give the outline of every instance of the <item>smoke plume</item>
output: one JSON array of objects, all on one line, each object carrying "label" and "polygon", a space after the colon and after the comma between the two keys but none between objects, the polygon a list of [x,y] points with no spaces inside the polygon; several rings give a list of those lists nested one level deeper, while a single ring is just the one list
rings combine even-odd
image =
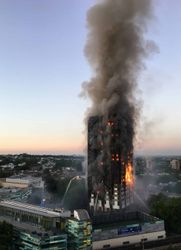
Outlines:
[{"label": "smoke plume", "polygon": [[93,76],[90,81],[83,84],[83,94],[91,99],[92,105],[89,109],[87,115],[87,119],[93,115],[108,117],[112,114],[121,118],[124,131],[124,125],[129,124],[129,141],[132,142],[135,134],[135,128],[138,120],[140,107],[139,102],[137,99],[137,82],[140,71],[144,68],[144,60],[149,54],[155,50],[155,44],[151,41],[147,41],[144,36],[147,30],[147,25],[152,18],[152,0],[103,0],[94,5],[88,12],[87,18],[88,26],[88,37],[85,49],[85,53],[93,70]]}]

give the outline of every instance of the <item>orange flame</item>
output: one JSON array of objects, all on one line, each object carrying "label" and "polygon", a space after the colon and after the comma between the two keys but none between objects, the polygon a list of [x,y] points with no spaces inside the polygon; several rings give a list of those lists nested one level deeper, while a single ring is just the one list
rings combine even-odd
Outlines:
[{"label": "orange flame", "polygon": [[126,184],[128,184],[129,186],[133,186],[134,182],[133,173],[133,168],[131,164],[132,163],[128,163],[128,165],[126,167],[126,176],[125,174]]},{"label": "orange flame", "polygon": [[114,125],[113,121],[109,120],[108,119],[107,125],[109,126],[113,126]]}]

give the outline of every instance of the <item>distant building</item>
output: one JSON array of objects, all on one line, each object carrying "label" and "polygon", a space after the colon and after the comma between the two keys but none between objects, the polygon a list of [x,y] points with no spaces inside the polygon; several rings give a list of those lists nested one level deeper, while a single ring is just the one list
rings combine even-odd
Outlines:
[{"label": "distant building", "polygon": [[18,178],[14,179],[15,178],[6,178],[4,179],[0,179],[0,183],[2,187],[7,188],[28,188],[30,184],[31,183],[27,180],[22,179]]},{"label": "distant building", "polygon": [[146,168],[149,172],[150,171],[153,169],[153,163],[151,159],[146,159]]},{"label": "distant building", "polygon": [[21,167],[25,166],[26,164],[26,162],[22,162],[24,163],[19,163],[18,166]]},{"label": "distant building", "polygon": [[7,188],[28,188],[30,186],[37,188],[43,188],[44,186],[44,180],[43,182],[42,178],[38,178],[29,176],[27,177],[21,177],[23,178],[18,177],[14,177],[4,178],[0,179],[0,183],[2,187]]},{"label": "distant building", "polygon": [[135,160],[134,165],[135,175],[141,175],[145,174],[146,170],[146,162],[145,158],[141,157],[137,157]]},{"label": "distant building", "polygon": [[11,169],[11,170],[15,168],[13,167],[15,167],[13,163],[8,163],[10,164],[2,165],[0,166],[2,170],[3,169]]},{"label": "distant building", "polygon": [[174,159],[170,161],[171,168],[174,170],[180,170],[181,169],[180,166],[180,161],[175,159]]}]

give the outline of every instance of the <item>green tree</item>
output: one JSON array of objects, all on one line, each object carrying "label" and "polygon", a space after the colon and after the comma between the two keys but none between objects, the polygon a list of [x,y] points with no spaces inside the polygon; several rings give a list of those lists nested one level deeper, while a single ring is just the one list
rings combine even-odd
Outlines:
[{"label": "green tree", "polygon": [[148,200],[148,204],[150,208],[151,214],[159,218],[164,220],[165,222],[166,231],[169,233],[181,233],[181,212],[180,214],[181,208],[181,198],[169,198],[163,195],[164,194],[160,194],[158,195],[154,195]]},{"label": "green tree", "polygon": [[0,249],[3,250],[8,250],[12,249],[13,241],[13,226],[5,222],[0,222]]}]

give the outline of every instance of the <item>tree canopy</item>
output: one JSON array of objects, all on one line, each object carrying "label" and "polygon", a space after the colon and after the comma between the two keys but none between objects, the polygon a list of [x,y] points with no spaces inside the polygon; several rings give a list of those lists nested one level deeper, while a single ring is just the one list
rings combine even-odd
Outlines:
[{"label": "tree canopy", "polygon": [[167,233],[173,234],[171,233],[176,233],[180,234],[181,232],[181,198],[170,198],[162,194],[158,194],[160,195],[155,195],[151,196],[149,200],[148,199],[148,204],[150,208],[151,214],[165,221],[165,226]]},{"label": "tree canopy", "polygon": [[3,250],[8,250],[12,249],[13,243],[13,226],[3,221],[4,222],[0,222],[0,249]]}]

